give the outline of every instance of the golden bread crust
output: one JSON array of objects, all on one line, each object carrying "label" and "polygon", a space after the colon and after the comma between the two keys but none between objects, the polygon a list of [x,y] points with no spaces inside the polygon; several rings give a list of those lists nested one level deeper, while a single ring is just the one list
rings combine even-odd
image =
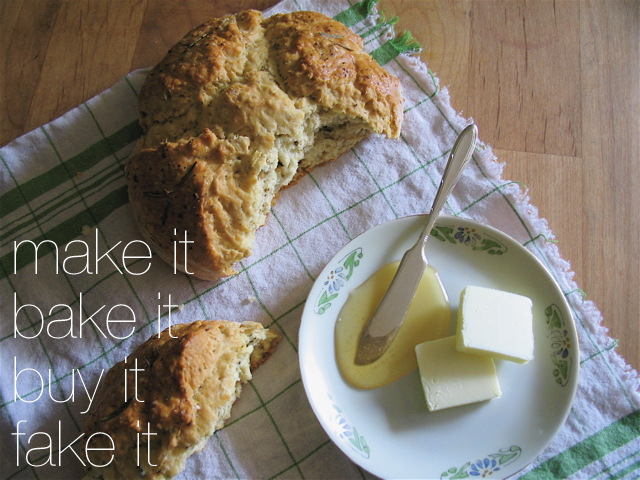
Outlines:
[{"label": "golden bread crust", "polygon": [[266,19],[266,36],[272,46],[280,77],[289,89],[291,95],[311,98],[327,109],[336,108],[353,117],[366,119],[375,133],[383,133],[391,138],[398,138],[401,126],[403,101],[399,93],[399,81],[380,66],[363,48],[363,39],[341,23],[319,13],[302,11]]},{"label": "golden bread crust", "polygon": [[[399,81],[376,63],[363,49],[362,39],[339,22],[315,12],[297,12],[264,18],[259,11],[248,10],[209,21],[188,33],[149,74],[139,96],[139,118],[144,134],[128,162],[126,176],[133,213],[145,239],[164,260],[200,278],[215,280],[234,273],[233,265],[250,254],[256,231],[264,222],[281,189],[293,183],[312,168],[335,158],[372,132],[397,139],[401,129],[403,99]],[[187,265],[174,257],[174,242],[184,239],[185,230],[193,247],[189,252]]]},{"label": "golden bread crust", "polygon": [[[135,220],[151,246],[168,264],[176,263],[179,269],[206,278],[209,272],[218,272],[222,275],[230,275],[234,271],[229,267],[250,253],[250,245],[243,245],[243,237],[255,229],[250,221],[255,214],[249,196],[256,185],[247,185],[242,181],[248,178],[234,174],[234,168],[243,161],[238,158],[247,155],[247,143],[220,140],[207,129],[204,133],[184,144],[165,143],[154,149],[142,149],[129,160],[127,175],[129,180],[131,201],[144,208],[134,208]],[[189,231],[188,258],[200,259],[185,266],[182,245],[174,258],[174,242],[184,240],[183,233],[185,224]]]},{"label": "golden bread crust", "polygon": [[[267,359],[279,341],[279,336],[255,322],[197,321],[189,324],[175,325],[143,343],[128,357],[111,368],[104,379],[95,402],[86,417],[84,428],[87,439],[97,432],[104,432],[114,441],[114,452],[92,451],[91,458],[94,464],[110,463],[105,468],[92,468],[88,478],[120,479],[139,478],[159,479],[171,478],[182,470],[188,457],[202,448],[209,437],[222,426],[230,414],[231,407],[241,390],[242,384],[251,379],[251,372]],[[104,448],[110,445],[105,435],[97,435],[88,443],[91,448]],[[150,430],[154,435],[143,435]]]}]

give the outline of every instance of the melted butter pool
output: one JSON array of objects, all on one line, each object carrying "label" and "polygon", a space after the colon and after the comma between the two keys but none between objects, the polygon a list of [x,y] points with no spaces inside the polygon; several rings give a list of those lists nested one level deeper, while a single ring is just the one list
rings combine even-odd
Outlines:
[{"label": "melted butter pool", "polygon": [[339,368],[347,381],[356,387],[368,389],[376,388],[395,381],[417,368],[417,360],[414,348],[419,343],[444,337],[447,333],[451,315],[448,300],[432,267],[427,266],[405,319],[396,336],[386,352],[376,361],[368,365],[356,365],[354,361],[358,342],[364,328],[391,282],[399,265],[399,260],[384,266],[358,287],[351,292],[340,312],[336,323],[335,336],[336,355]]}]

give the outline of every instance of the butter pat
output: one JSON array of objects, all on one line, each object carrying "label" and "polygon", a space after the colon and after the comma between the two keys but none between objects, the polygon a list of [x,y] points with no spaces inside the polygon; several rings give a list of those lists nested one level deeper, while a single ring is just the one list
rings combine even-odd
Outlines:
[{"label": "butter pat", "polygon": [[461,294],[458,312],[457,349],[463,352],[490,356],[520,363],[525,363],[533,359],[534,342],[532,326],[532,301],[524,296],[493,289],[475,286],[467,286]]},{"label": "butter pat", "polygon": [[499,397],[501,393],[493,360],[489,357],[474,355],[461,352],[456,349],[456,336],[451,336],[419,344],[415,348],[421,380],[425,395],[428,410],[433,411],[474,403]]}]

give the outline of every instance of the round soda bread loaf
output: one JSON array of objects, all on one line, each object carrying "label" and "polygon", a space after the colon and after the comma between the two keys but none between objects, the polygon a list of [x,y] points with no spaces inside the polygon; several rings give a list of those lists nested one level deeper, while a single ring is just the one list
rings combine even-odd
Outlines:
[{"label": "round soda bread loaf", "polygon": [[[139,120],[144,133],[127,164],[126,176],[134,217],[145,239],[165,261],[200,278],[214,280],[235,273],[233,265],[251,254],[257,229],[263,225],[280,189],[291,184],[315,166],[334,159],[372,132],[398,139],[401,127],[403,99],[399,81],[376,63],[363,49],[362,39],[339,22],[315,12],[297,12],[264,18],[259,11],[248,10],[210,21],[188,33],[149,74],[139,96]],[[185,240],[185,231],[190,242],[186,266],[183,254],[174,257],[174,242]]]},{"label": "round soda bread loaf", "polygon": [[[197,321],[189,324],[174,325],[159,335],[154,335],[141,345],[124,361],[119,362],[110,369],[101,385],[95,401],[85,419],[84,428],[88,448],[98,449],[90,451],[91,464],[107,466],[90,468],[85,478],[106,480],[143,478],[156,480],[171,478],[182,471],[189,456],[201,450],[210,436],[229,418],[232,405],[240,393],[243,384],[252,378],[252,371],[265,361],[277,345],[281,337],[256,322]],[[113,442],[113,451],[109,439],[104,434],[108,435]]]}]

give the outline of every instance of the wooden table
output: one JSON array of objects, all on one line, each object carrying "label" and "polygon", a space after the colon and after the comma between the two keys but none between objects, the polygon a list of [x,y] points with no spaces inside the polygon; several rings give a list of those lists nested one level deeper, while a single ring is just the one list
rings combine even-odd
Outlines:
[{"label": "wooden table", "polygon": [[[532,201],[556,234],[561,255],[571,263],[578,285],[600,310],[612,337],[619,339],[618,351],[636,368],[640,368],[640,99],[640,2],[612,0],[575,1],[473,0],[381,0],[379,7],[388,15],[400,15],[399,30],[409,29],[424,47],[421,57],[450,91],[452,107],[475,120],[482,140],[492,146],[498,158],[506,163],[503,176],[527,185]],[[108,87],[131,70],[156,63],[187,30],[212,17],[250,7],[262,9],[274,4],[275,0],[205,1],[197,0],[39,0],[21,1],[0,0],[0,145],[56,117]]]}]

